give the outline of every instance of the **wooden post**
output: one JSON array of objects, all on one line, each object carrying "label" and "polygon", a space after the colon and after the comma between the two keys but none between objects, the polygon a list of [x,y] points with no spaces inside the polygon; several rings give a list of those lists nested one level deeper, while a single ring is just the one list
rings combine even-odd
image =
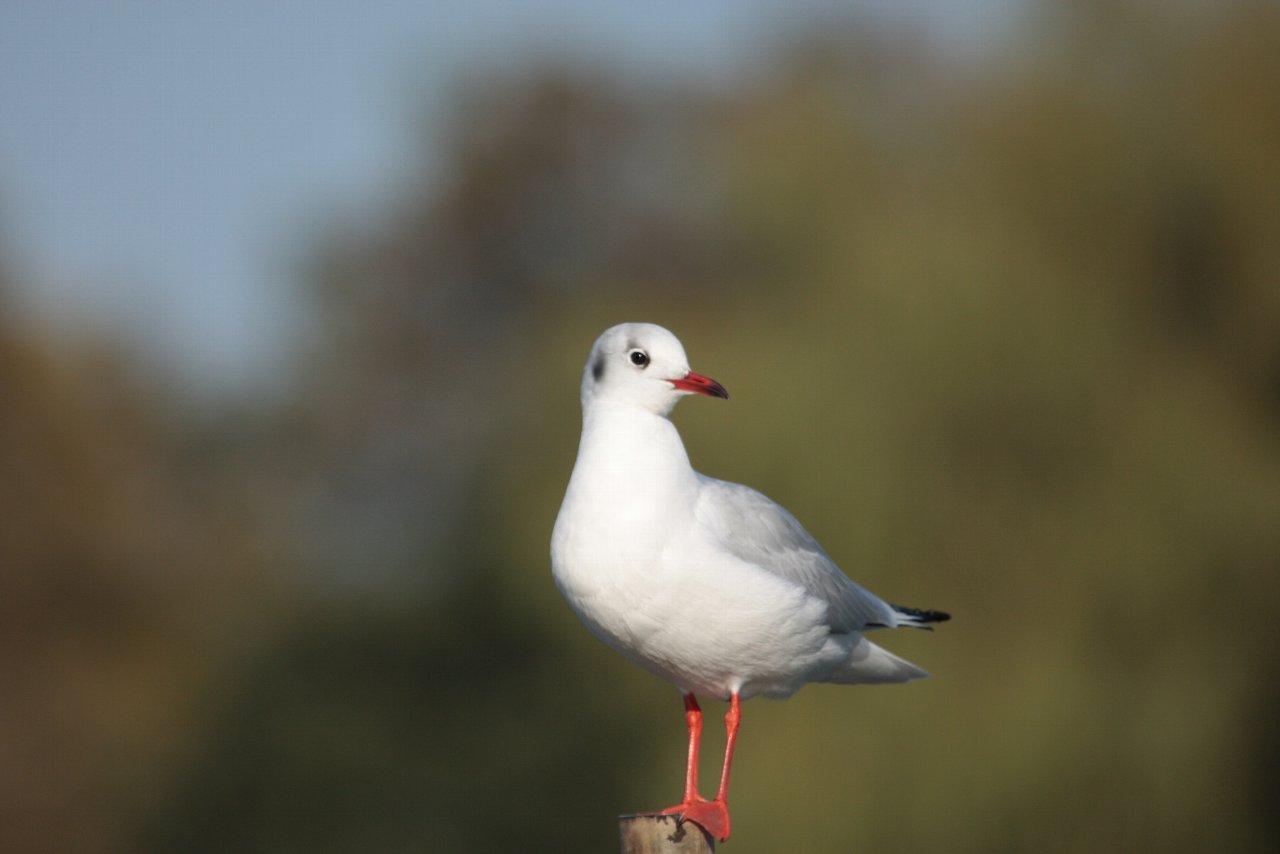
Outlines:
[{"label": "wooden post", "polygon": [[621,844],[621,854],[713,854],[715,847],[714,839],[694,822],[679,822],[674,815],[639,814],[619,816],[619,825]]}]

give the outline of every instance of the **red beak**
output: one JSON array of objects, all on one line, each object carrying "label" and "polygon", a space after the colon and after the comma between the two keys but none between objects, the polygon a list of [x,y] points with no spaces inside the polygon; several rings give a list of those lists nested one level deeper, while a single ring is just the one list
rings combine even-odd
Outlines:
[{"label": "red beak", "polygon": [[729,395],[726,389],[718,382],[713,379],[690,371],[683,378],[667,380],[676,388],[685,391],[693,392],[724,399],[728,399]]}]

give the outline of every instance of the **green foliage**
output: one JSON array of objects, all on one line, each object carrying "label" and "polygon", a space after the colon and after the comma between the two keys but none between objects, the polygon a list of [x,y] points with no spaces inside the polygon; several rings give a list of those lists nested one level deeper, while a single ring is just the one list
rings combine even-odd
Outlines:
[{"label": "green foliage", "polygon": [[[582,690],[572,671],[576,656],[537,627],[537,615],[497,602],[489,593],[501,579],[475,565],[436,601],[402,608],[310,613],[243,671],[225,698],[225,712],[187,773],[180,774],[173,809],[160,815],[147,850],[183,852],[470,850],[478,836],[495,850],[557,850],[564,847],[607,848],[614,828],[583,826],[588,817],[616,812],[621,802],[619,774],[599,773],[603,755],[640,763],[637,716],[606,695]],[[548,785],[547,780],[579,781],[568,805],[569,783]]]}]

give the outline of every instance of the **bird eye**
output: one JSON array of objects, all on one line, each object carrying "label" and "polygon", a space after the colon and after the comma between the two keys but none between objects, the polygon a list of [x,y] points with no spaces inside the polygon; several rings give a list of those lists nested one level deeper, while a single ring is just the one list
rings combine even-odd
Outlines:
[{"label": "bird eye", "polygon": [[643,368],[648,365],[650,360],[648,355],[642,350],[638,349],[634,349],[628,352],[628,357],[632,365]]}]

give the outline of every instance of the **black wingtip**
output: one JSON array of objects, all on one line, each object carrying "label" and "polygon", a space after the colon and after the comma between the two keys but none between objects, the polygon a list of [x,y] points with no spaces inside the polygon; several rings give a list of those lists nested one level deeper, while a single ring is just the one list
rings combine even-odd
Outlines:
[{"label": "black wingtip", "polygon": [[928,610],[892,605],[893,609],[904,618],[903,625],[931,630],[930,624],[945,622],[951,619],[951,614],[936,610]]}]

